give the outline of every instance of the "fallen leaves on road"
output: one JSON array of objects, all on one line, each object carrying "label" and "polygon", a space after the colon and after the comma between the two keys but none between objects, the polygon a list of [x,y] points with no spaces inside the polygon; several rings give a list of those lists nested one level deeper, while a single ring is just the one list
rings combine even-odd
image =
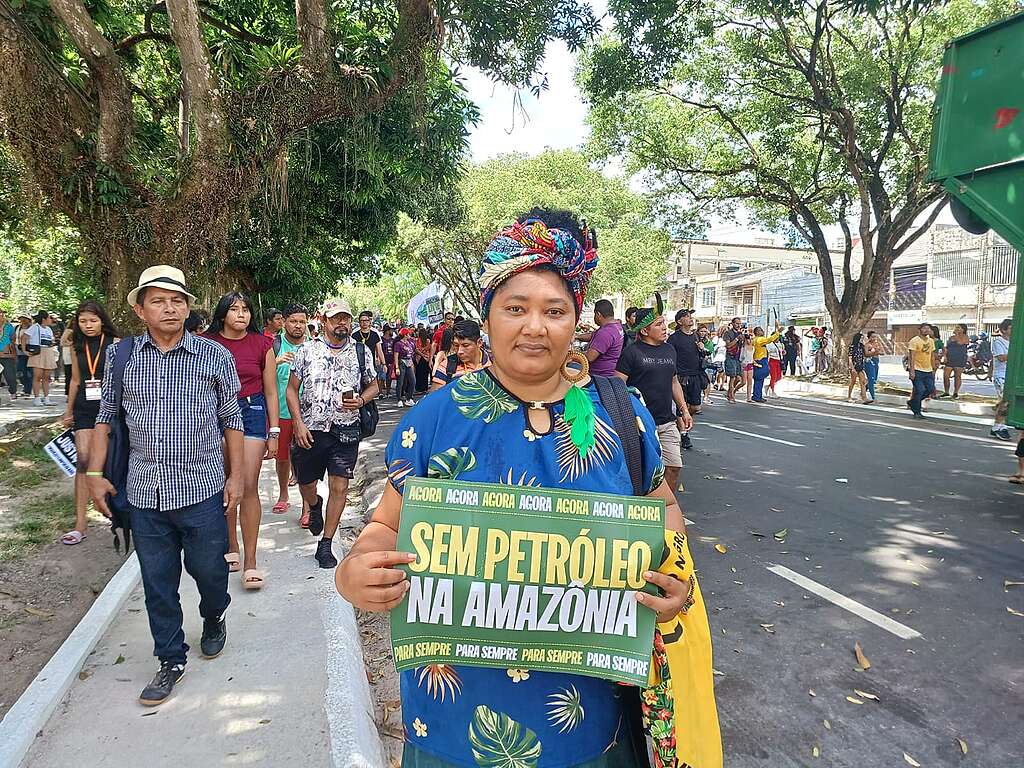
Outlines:
[{"label": "fallen leaves on road", "polygon": [[780,542],[784,541],[785,538],[788,534],[788,528],[784,528],[775,532],[773,535],[776,540]]},{"label": "fallen leaves on road", "polygon": [[268,718],[263,718],[265,719],[260,719],[257,723],[261,725],[265,724],[269,724],[272,720]]},{"label": "fallen leaves on road", "polygon": [[54,614],[50,612],[35,608],[31,606],[24,606],[24,611],[29,614],[38,617],[48,619],[53,618]]},{"label": "fallen leaves on road", "polygon": [[125,658],[124,656],[119,654],[113,663],[116,665],[121,664],[125,662]]},{"label": "fallen leaves on road", "polygon": [[1004,580],[1004,585],[1003,583],[1004,591],[1008,591],[1009,587],[1014,586],[1024,586],[1024,581]]},{"label": "fallen leaves on road", "polygon": [[816,697],[816,693],[813,689],[809,689],[808,692],[808,694],[812,697]]},{"label": "fallen leaves on road", "polygon": [[766,632],[770,634],[774,634],[775,632],[774,628],[774,624],[767,623],[769,624],[760,624],[760,627]]},{"label": "fallen leaves on road", "polygon": [[785,603],[782,601],[774,601],[777,606],[781,607],[785,607]]},{"label": "fallen leaves on road", "polygon": [[719,670],[712,668],[713,677],[714,676],[724,676],[724,673]]},{"label": "fallen leaves on road", "polygon": [[1006,609],[1010,614],[1021,617],[1024,617],[1024,612],[1019,611],[1007,606]]},{"label": "fallen leaves on road", "polygon": [[820,757],[820,749],[817,745],[812,748],[812,755],[815,759],[816,758]]},{"label": "fallen leaves on road", "polygon": [[89,678],[92,673],[85,670],[79,671],[78,678],[79,680],[83,681]]},{"label": "fallen leaves on road", "polygon": [[877,695],[863,691],[858,689],[854,689],[854,693],[858,695],[859,697],[869,699],[875,701],[879,701],[879,697]]},{"label": "fallen leaves on road", "polygon": [[712,480],[725,480],[728,478],[723,475],[705,475],[703,479]]},{"label": "fallen leaves on road", "polygon": [[747,531],[749,532],[748,533],[753,536],[759,538],[765,538],[766,534],[763,533],[752,529]]},{"label": "fallen leaves on road", "polygon": [[824,727],[828,730],[831,730],[831,724],[829,720],[824,718],[823,723]]},{"label": "fallen leaves on road", "polygon": [[905,752],[903,752],[903,757],[906,763],[907,763],[914,768],[921,768],[921,764],[918,762],[911,756]]},{"label": "fallen leaves on road", "polygon": [[855,704],[860,705],[864,703],[863,701],[852,696],[846,696],[846,700],[851,703]]},{"label": "fallen leaves on road", "polygon": [[862,670],[868,670],[872,665],[864,653],[862,648],[859,642],[855,642],[854,651],[858,664]]},{"label": "fallen leaves on road", "polygon": [[968,745],[963,739],[957,738],[955,740],[963,755],[966,755],[968,752]]},{"label": "fallen leaves on road", "polygon": [[719,543],[714,546],[714,548],[718,553],[724,554],[728,551],[725,545]]},{"label": "fallen leaves on road", "polygon": [[835,482],[843,484],[848,484],[848,481],[849,482],[847,478],[835,478]]}]

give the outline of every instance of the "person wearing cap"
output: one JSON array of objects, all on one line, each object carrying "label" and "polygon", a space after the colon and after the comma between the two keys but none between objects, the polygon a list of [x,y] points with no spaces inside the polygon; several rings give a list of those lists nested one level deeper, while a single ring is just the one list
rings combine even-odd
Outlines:
[{"label": "person wearing cap", "polygon": [[22,386],[22,397],[30,397],[32,390],[32,370],[28,365],[29,354],[27,349],[28,339],[28,332],[32,324],[31,315],[27,312],[22,312],[17,315],[18,325],[15,329],[15,343],[17,359],[16,375]]},{"label": "person wearing cap", "polygon": [[9,322],[5,311],[0,307],[0,372],[7,387],[12,401],[17,398],[17,356],[15,340],[15,326]]},{"label": "person wearing cap", "polygon": [[[321,336],[306,342],[295,352],[286,397],[293,433],[292,462],[303,499],[310,512],[308,530],[314,535],[323,534],[314,557],[321,568],[334,568],[338,563],[332,551],[332,541],[345,506],[349,481],[353,477],[361,435],[359,409],[376,397],[378,388],[373,352],[352,338],[352,313],[347,302],[340,298],[331,298],[325,304],[321,314]],[[317,495],[317,484],[326,470],[328,477],[328,496],[325,521],[322,498]]]},{"label": "person wearing cap", "polygon": [[677,373],[677,362],[675,347],[667,342],[667,326],[662,298],[656,293],[654,307],[642,308],[637,311],[634,327],[637,333],[636,342],[625,349],[619,359],[615,374],[640,392],[654,422],[665,469],[665,481],[670,489],[676,489],[682,465],[681,436],[691,428],[693,423]]},{"label": "person wearing cap", "polygon": [[[127,300],[147,330],[140,336],[126,338],[106,354],[101,400],[86,474],[92,499],[103,515],[112,516],[106,497],[116,491],[103,473],[109,445],[110,425],[119,412],[113,365],[121,353],[129,355],[122,379],[120,412],[130,436],[126,499],[145,595],[146,608],[160,669],[138,698],[143,705],[155,706],[166,700],[184,673],[189,647],[185,641],[179,592],[183,553],[185,567],[198,586],[203,624],[201,651],[205,658],[218,657],[227,641],[224,614],[228,606],[228,534],[225,514],[236,512],[243,495],[242,475],[244,426],[238,402],[240,384],[233,357],[220,343],[185,332],[184,325],[193,296],[187,289],[181,270],[160,264],[144,270]],[[232,473],[225,477],[225,453]]]},{"label": "person wearing cap", "polygon": [[[692,309],[680,309],[675,316],[676,329],[667,339],[676,352],[676,373],[691,415],[697,415],[701,413],[703,391],[706,384],[706,377],[704,373],[704,359],[706,352],[704,345],[695,331],[695,322]],[[687,430],[682,433],[682,449],[691,450],[693,445]]]}]

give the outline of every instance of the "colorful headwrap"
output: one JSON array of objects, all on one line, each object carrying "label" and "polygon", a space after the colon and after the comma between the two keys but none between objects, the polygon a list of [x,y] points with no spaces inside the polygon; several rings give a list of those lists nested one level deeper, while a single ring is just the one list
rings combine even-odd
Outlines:
[{"label": "colorful headwrap", "polygon": [[486,248],[480,273],[481,298],[480,296],[481,318],[486,320],[495,291],[505,280],[525,270],[548,264],[568,285],[574,297],[577,318],[581,312],[588,284],[598,261],[596,246],[589,229],[584,228],[584,245],[566,230],[550,228],[540,219],[528,219],[523,222],[516,222],[499,233]]},{"label": "colorful headwrap", "polygon": [[652,324],[656,319],[664,314],[664,304],[660,293],[655,293],[655,307],[638,309],[632,329],[638,331]]}]

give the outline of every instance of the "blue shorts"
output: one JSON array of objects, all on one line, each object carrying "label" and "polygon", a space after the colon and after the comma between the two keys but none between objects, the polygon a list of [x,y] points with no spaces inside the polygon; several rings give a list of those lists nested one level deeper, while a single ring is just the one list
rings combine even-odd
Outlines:
[{"label": "blue shorts", "polygon": [[732,377],[742,376],[743,366],[738,358],[730,357],[727,356],[725,362],[725,372],[727,376]]},{"label": "blue shorts", "polygon": [[246,398],[239,398],[238,403],[240,407],[244,429],[244,437],[256,439],[266,440],[268,436],[268,423],[265,397],[261,392]]}]

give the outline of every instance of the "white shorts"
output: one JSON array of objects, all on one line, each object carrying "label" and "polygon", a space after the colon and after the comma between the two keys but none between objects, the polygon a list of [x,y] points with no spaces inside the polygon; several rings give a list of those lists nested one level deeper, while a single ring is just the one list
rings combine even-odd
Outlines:
[{"label": "white shorts", "polygon": [[656,430],[661,449],[663,464],[667,467],[682,467],[681,436],[677,423],[673,421],[657,426]]},{"label": "white shorts", "polygon": [[1002,399],[1005,385],[1005,379],[994,376],[992,380],[994,387],[996,391],[997,398]]}]

